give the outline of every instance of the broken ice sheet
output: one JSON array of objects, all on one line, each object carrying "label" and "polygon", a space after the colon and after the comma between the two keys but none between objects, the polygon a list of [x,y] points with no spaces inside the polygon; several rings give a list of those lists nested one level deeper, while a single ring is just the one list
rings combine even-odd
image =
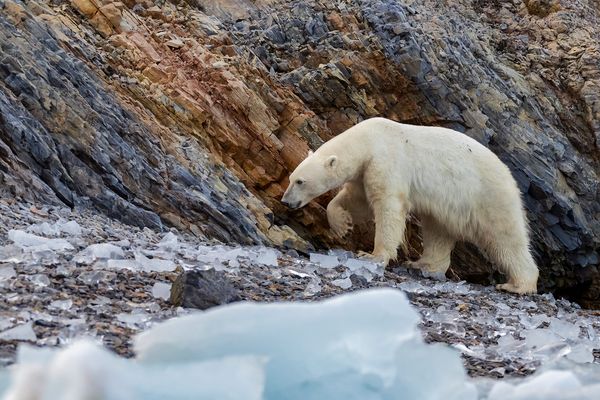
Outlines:
[{"label": "broken ice sheet", "polygon": [[70,298],[65,300],[55,300],[50,303],[49,308],[54,309],[65,310],[63,311],[69,310],[72,306],[73,302]]},{"label": "broken ice sheet", "polygon": [[148,326],[148,322],[151,320],[151,315],[141,311],[140,312],[124,313],[120,313],[116,315],[117,320],[124,323],[128,327],[134,329],[144,328]]},{"label": "broken ice sheet", "polygon": [[173,233],[172,232],[168,232],[161,240],[157,245],[158,248],[164,251],[177,251],[180,247],[177,236]]},{"label": "broken ice sheet", "polygon": [[339,263],[343,264],[349,259],[353,258],[354,254],[351,252],[346,250],[338,249],[331,249],[328,251],[328,255],[333,256],[334,256],[338,259]]},{"label": "broken ice sheet", "polygon": [[350,278],[348,277],[344,279],[337,279],[332,281],[331,283],[334,285],[339,287],[343,289],[348,289],[352,286],[352,282]]},{"label": "broken ice sheet", "polygon": [[113,280],[116,278],[116,274],[109,271],[105,271],[98,270],[94,271],[86,271],[81,273],[77,278],[84,283],[90,285],[96,285],[101,282],[108,282]]},{"label": "broken ice sheet", "polygon": [[585,382],[579,379],[573,371],[552,370],[548,370],[543,372],[539,372],[529,378],[524,379],[504,380],[496,381],[493,386],[487,397],[490,400],[590,400],[594,400],[600,398],[600,384],[596,383],[597,379],[591,382]]},{"label": "broken ice sheet", "polygon": [[16,270],[11,266],[4,266],[0,267],[0,282],[6,281],[7,280],[16,276]]},{"label": "broken ice sheet", "polygon": [[44,274],[37,274],[29,277],[29,280],[37,286],[44,287],[50,285],[50,280],[48,276]]},{"label": "broken ice sheet", "polygon": [[119,247],[109,243],[99,243],[90,245],[86,248],[75,255],[74,260],[76,263],[83,264],[90,264],[97,260],[123,259],[125,255],[123,250]]},{"label": "broken ice sheet", "polygon": [[418,294],[423,293],[430,293],[431,289],[427,287],[416,281],[410,280],[398,284],[398,288],[399,288],[404,291],[410,293],[414,293]]},{"label": "broken ice sheet", "polygon": [[26,250],[41,250],[45,249],[58,251],[73,250],[74,248],[69,242],[64,239],[51,239],[31,234],[21,230],[9,230],[8,234],[8,238],[16,245]]},{"label": "broken ice sheet", "polygon": [[10,389],[4,395],[6,400],[92,400],[165,400],[215,399],[224,400],[264,400],[264,357],[230,357],[204,361],[155,365],[142,364],[134,360],[124,359],[88,340],[79,340],[65,349],[58,350],[42,349],[31,346],[23,346],[19,348],[17,365],[11,372]]},{"label": "broken ice sheet", "polygon": [[458,353],[440,345],[426,345],[417,329],[419,318],[402,292],[394,289],[372,289],[341,295],[325,301],[269,304],[236,303],[164,322],[141,334],[135,340],[134,349],[140,364],[176,364],[245,354],[267,357],[264,399],[371,399],[419,399],[476,400],[475,388],[468,381]]},{"label": "broken ice sheet", "polygon": [[257,252],[253,258],[254,261],[260,264],[278,267],[278,252],[273,249],[264,247],[266,248],[260,248]]},{"label": "broken ice sheet", "polygon": [[25,261],[25,256],[22,249],[18,246],[14,244],[0,247],[0,263],[21,263]]},{"label": "broken ice sheet", "polygon": [[36,341],[37,337],[32,327],[32,321],[30,321],[25,323],[6,330],[0,333],[0,340],[8,340],[31,341]]},{"label": "broken ice sheet", "polygon": [[287,271],[291,274],[289,275],[295,276],[300,278],[304,278],[313,277],[314,275],[293,269],[289,268]]},{"label": "broken ice sheet", "polygon": [[226,269],[221,264],[226,262],[230,268],[235,268],[239,267],[238,257],[247,256],[247,252],[240,247],[235,248],[231,248],[224,246],[199,246],[198,253],[195,260],[208,264],[210,264],[218,271]]},{"label": "broken ice sheet", "polygon": [[383,264],[367,260],[348,259],[343,265],[349,269],[353,273],[364,278],[369,282],[376,276],[383,276],[384,272]]},{"label": "broken ice sheet", "polygon": [[307,285],[304,291],[304,295],[307,297],[311,297],[321,292],[322,288],[321,286],[321,282],[319,278],[313,278]]},{"label": "broken ice sheet", "polygon": [[167,300],[170,298],[171,284],[169,283],[160,282],[156,282],[152,287],[152,291],[153,297],[162,299]]},{"label": "broken ice sheet", "polygon": [[554,317],[551,320],[549,328],[550,330],[565,339],[575,340],[579,337],[580,331],[580,326]]},{"label": "broken ice sheet", "polygon": [[70,236],[82,236],[82,229],[80,225],[75,221],[66,221],[61,219],[56,222],[51,224],[47,222],[40,223],[31,225],[26,230],[31,233],[48,237],[59,236],[63,234]]},{"label": "broken ice sheet", "polygon": [[171,260],[166,260],[155,258],[149,258],[140,253],[135,252],[135,261],[141,266],[144,271],[148,272],[152,272],[154,271],[159,272],[163,272],[172,271],[176,268],[176,264]]},{"label": "broken ice sheet", "polygon": [[135,260],[126,259],[122,259],[116,260],[112,259],[107,261],[106,268],[113,270],[117,270],[124,269],[132,271],[138,271],[142,270],[142,266]]},{"label": "broken ice sheet", "polygon": [[310,262],[314,263],[318,263],[323,268],[333,268],[337,267],[340,263],[337,256],[331,255],[327,255],[315,253],[310,253]]},{"label": "broken ice sheet", "polygon": [[575,345],[571,347],[571,351],[566,355],[566,358],[577,363],[593,363],[595,358],[593,352],[594,348],[591,344],[581,343]]}]

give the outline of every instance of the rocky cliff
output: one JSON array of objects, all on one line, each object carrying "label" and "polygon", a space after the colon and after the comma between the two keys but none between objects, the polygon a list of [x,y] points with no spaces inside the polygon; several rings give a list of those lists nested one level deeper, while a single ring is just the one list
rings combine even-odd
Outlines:
[{"label": "rocky cliff", "polygon": [[[167,225],[226,242],[268,243],[301,249],[337,244],[350,248],[368,247],[363,228],[342,244],[328,235],[323,206],[327,198],[299,212],[289,212],[277,202],[287,184],[286,176],[310,150],[365,117],[383,116],[403,122],[445,126],[462,131],[490,147],[510,166],[522,189],[531,222],[535,252],[542,271],[541,288],[568,295],[589,306],[600,306],[598,175],[600,171],[600,4],[594,0],[466,0],[450,1],[344,0],[335,2],[315,0],[146,1],[59,0],[39,1],[0,0],[0,177],[3,197],[93,207],[131,224],[156,228]],[[471,279],[488,278],[487,266],[481,257],[464,245],[457,253],[453,272]]]}]

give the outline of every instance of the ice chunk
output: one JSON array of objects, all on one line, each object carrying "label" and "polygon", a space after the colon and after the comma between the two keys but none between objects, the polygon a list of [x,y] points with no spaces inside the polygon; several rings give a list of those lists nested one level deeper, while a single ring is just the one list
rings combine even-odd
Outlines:
[{"label": "ice chunk", "polygon": [[578,325],[573,324],[567,321],[564,321],[554,317],[551,320],[549,329],[556,334],[560,336],[565,339],[569,339],[573,340],[577,339],[580,333],[580,329]]},{"label": "ice chunk", "polygon": [[30,321],[25,323],[4,331],[0,333],[0,340],[7,340],[30,341],[36,341],[37,337],[32,327],[32,322]]},{"label": "ice chunk", "polygon": [[337,256],[331,255],[326,255],[315,253],[310,253],[310,262],[314,263],[318,263],[323,268],[334,268],[341,264]]},{"label": "ice chunk", "polygon": [[273,249],[263,248],[259,250],[254,259],[254,261],[260,264],[271,266],[278,266],[278,258],[277,260],[278,253]]},{"label": "ice chunk", "polygon": [[525,341],[528,346],[532,348],[538,348],[563,341],[558,335],[551,331],[547,329],[534,329],[525,332]]},{"label": "ice chunk", "polygon": [[308,278],[316,276],[312,273],[309,273],[297,270],[292,268],[288,268],[287,270],[290,275],[295,276],[301,278]]},{"label": "ice chunk", "polygon": [[350,278],[348,276],[347,278],[341,279],[337,279],[332,281],[331,283],[334,285],[339,287],[343,289],[348,289],[352,286],[352,282]]},{"label": "ice chunk", "polygon": [[177,236],[173,233],[172,232],[168,232],[157,245],[158,248],[164,251],[177,251],[180,247]]},{"label": "ice chunk", "polygon": [[520,345],[526,342],[519,341],[514,338],[512,334],[507,334],[502,336],[497,340],[498,344],[498,352],[501,354],[507,354],[513,351]]},{"label": "ice chunk", "polygon": [[348,259],[344,264],[351,272],[359,276],[363,277],[369,282],[376,276],[383,276],[384,270],[383,264],[367,260],[352,259]]},{"label": "ice chunk", "polygon": [[147,324],[151,318],[151,315],[144,312],[134,312],[130,313],[119,313],[116,317],[118,321],[125,323],[127,327],[135,329],[136,328],[143,328],[147,326]]},{"label": "ice chunk", "polygon": [[[267,357],[265,399],[383,399],[420,399],[475,400],[477,391],[468,382],[458,353],[444,345],[426,345],[416,327],[420,318],[401,291],[390,289],[372,289],[339,296],[325,301],[309,303],[277,303],[265,304],[244,302],[215,308],[164,322],[137,336],[134,345],[140,364],[161,366],[217,359],[243,354]],[[436,385],[424,384],[424,378]]]},{"label": "ice chunk", "polygon": [[[239,268],[239,258],[246,259],[254,263],[272,266],[278,266],[278,257],[280,253],[274,249],[265,247],[249,248],[236,247],[216,246],[200,246],[196,258],[196,260],[210,265],[217,270],[223,270],[227,268]],[[227,267],[221,265],[227,263]]]},{"label": "ice chunk", "polygon": [[533,329],[537,328],[546,322],[550,322],[550,319],[544,314],[535,314],[531,316],[526,315],[521,313],[519,316],[520,323],[527,329]]},{"label": "ice chunk", "polygon": [[422,276],[426,278],[430,278],[434,280],[441,281],[446,281],[447,279],[445,273],[446,272],[432,272],[424,270],[420,270]]},{"label": "ice chunk", "polygon": [[100,282],[108,282],[113,280],[117,277],[115,273],[108,271],[104,271],[99,270],[95,271],[90,271],[82,272],[77,278],[86,284],[91,285],[96,285]]},{"label": "ice chunk", "polygon": [[22,263],[25,259],[25,255],[23,254],[23,250],[19,247],[13,244],[14,245],[9,245],[0,247],[0,263]]},{"label": "ice chunk", "polygon": [[236,248],[229,248],[222,246],[216,246],[212,247],[208,246],[199,246],[199,253],[196,258],[199,261],[212,265],[217,270],[221,270],[226,269],[218,266],[222,263],[227,262],[230,267],[235,268],[239,267],[238,257],[245,256],[248,254],[240,247]]},{"label": "ice chunk", "polygon": [[304,292],[304,296],[311,297],[321,292],[322,289],[321,284],[321,280],[317,277],[313,277],[309,283],[307,285]]},{"label": "ice chunk", "polygon": [[261,400],[265,381],[263,365],[265,360],[255,357],[236,357],[200,362],[184,363],[173,365],[144,365],[132,360],[124,359],[88,341],[80,341],[59,352],[27,347],[19,350],[18,364],[13,370],[11,385],[4,398],[6,400],[40,400],[44,399],[77,400],[91,399],[114,400],[186,400],[190,399],[207,400],[219,399],[226,400]]},{"label": "ice chunk", "polygon": [[0,282],[3,281],[7,280],[16,276],[16,272],[13,266],[4,266],[0,268]]},{"label": "ice chunk", "polygon": [[90,245],[86,248],[80,252],[74,257],[74,261],[81,264],[90,264],[97,260],[123,259],[125,255],[123,250],[119,247],[109,243],[99,243]]},{"label": "ice chunk", "polygon": [[354,254],[351,252],[346,250],[338,249],[331,249],[328,251],[328,255],[334,256],[338,259],[341,264],[343,264],[349,259],[353,258]]},{"label": "ice chunk", "polygon": [[378,263],[366,260],[350,259],[344,264],[350,271],[354,272],[362,268],[374,273],[380,268],[380,264]]},{"label": "ice chunk", "polygon": [[64,265],[61,264],[56,267],[56,273],[57,275],[67,277],[71,275],[72,271]]},{"label": "ice chunk", "polygon": [[556,400],[567,399],[590,400],[600,398],[600,385],[585,389],[579,379],[570,371],[548,371],[536,375],[522,383],[522,381],[514,385],[510,383],[502,381],[495,384],[489,394],[488,400]]},{"label": "ice chunk", "polygon": [[414,293],[418,294],[423,293],[428,293],[432,290],[428,287],[427,287],[416,281],[409,280],[399,284],[398,287],[402,290],[409,293]]},{"label": "ice chunk", "polygon": [[71,236],[80,236],[82,233],[82,229],[80,225],[75,221],[71,221],[67,222],[62,219],[52,224],[45,222],[31,225],[27,229],[28,232],[48,237],[57,236],[64,234]]},{"label": "ice chunk", "polygon": [[171,260],[166,260],[155,258],[148,258],[140,253],[135,253],[135,261],[141,266],[143,271],[150,272],[154,271],[158,272],[162,272],[173,271],[176,267],[175,263]]},{"label": "ice chunk", "polygon": [[73,302],[70,298],[65,300],[56,300],[51,302],[49,306],[50,308],[62,310],[69,310],[72,306]]},{"label": "ice chunk", "polygon": [[125,269],[133,271],[137,271],[142,270],[142,266],[135,260],[124,259],[120,260],[112,260],[107,260],[106,268],[110,269],[114,269],[116,270]]},{"label": "ice chunk", "polygon": [[36,274],[29,277],[30,281],[34,283],[35,285],[43,287],[50,285],[50,280],[48,276],[44,274]]},{"label": "ice chunk", "polygon": [[21,230],[9,230],[8,237],[13,243],[27,250],[44,249],[52,250],[56,251],[73,250],[74,248],[69,242],[64,239],[49,239],[44,237],[33,235]]},{"label": "ice chunk", "polygon": [[63,224],[59,228],[61,232],[71,236],[81,236],[83,232],[83,231],[80,225],[75,221],[70,221]]},{"label": "ice chunk", "polygon": [[567,358],[577,363],[593,363],[594,361],[593,346],[584,344],[583,342],[572,347],[570,352],[566,355]]},{"label": "ice chunk", "polygon": [[157,282],[153,285],[152,292],[153,296],[156,298],[160,298],[166,300],[170,299],[171,283]]}]

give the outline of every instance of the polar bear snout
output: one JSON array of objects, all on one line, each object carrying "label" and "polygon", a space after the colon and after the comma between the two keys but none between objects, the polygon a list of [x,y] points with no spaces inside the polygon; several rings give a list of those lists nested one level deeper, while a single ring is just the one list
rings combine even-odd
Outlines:
[{"label": "polar bear snout", "polygon": [[289,202],[285,200],[282,199],[281,202],[288,207],[292,209],[295,209],[300,208],[301,204],[301,202],[299,201],[293,202]]},{"label": "polar bear snout", "polygon": [[302,201],[291,198],[293,196],[291,195],[290,194],[290,190],[288,187],[288,189],[284,194],[281,200],[282,203],[288,207],[292,209],[296,209],[301,207],[302,205]]}]

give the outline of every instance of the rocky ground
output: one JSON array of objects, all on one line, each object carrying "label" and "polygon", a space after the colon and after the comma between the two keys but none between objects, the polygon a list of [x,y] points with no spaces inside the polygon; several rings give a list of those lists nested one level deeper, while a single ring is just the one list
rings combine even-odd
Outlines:
[{"label": "rocky ground", "polygon": [[[95,337],[119,354],[131,356],[131,336],[156,322],[190,312],[190,308],[172,305],[171,300],[186,306],[195,305],[203,308],[231,300],[276,301],[301,300],[310,301],[365,287],[388,286],[404,290],[423,317],[421,328],[427,342],[447,342],[462,352],[465,365],[471,375],[497,378],[530,374],[538,368],[564,358],[579,364],[598,362],[600,343],[600,316],[567,301],[557,300],[550,294],[519,296],[497,292],[493,288],[459,282],[427,279],[400,266],[384,272],[380,266],[353,258],[351,253],[340,251],[304,256],[292,251],[285,253],[267,247],[233,247],[174,231],[161,233],[129,226],[87,210],[72,211],[66,208],[0,201],[0,356],[4,365],[13,362],[16,348],[20,342],[30,342],[42,346],[64,345],[81,336]],[[179,296],[169,297],[173,282],[177,282]],[[184,272],[188,275],[187,284],[182,286]]]}]

